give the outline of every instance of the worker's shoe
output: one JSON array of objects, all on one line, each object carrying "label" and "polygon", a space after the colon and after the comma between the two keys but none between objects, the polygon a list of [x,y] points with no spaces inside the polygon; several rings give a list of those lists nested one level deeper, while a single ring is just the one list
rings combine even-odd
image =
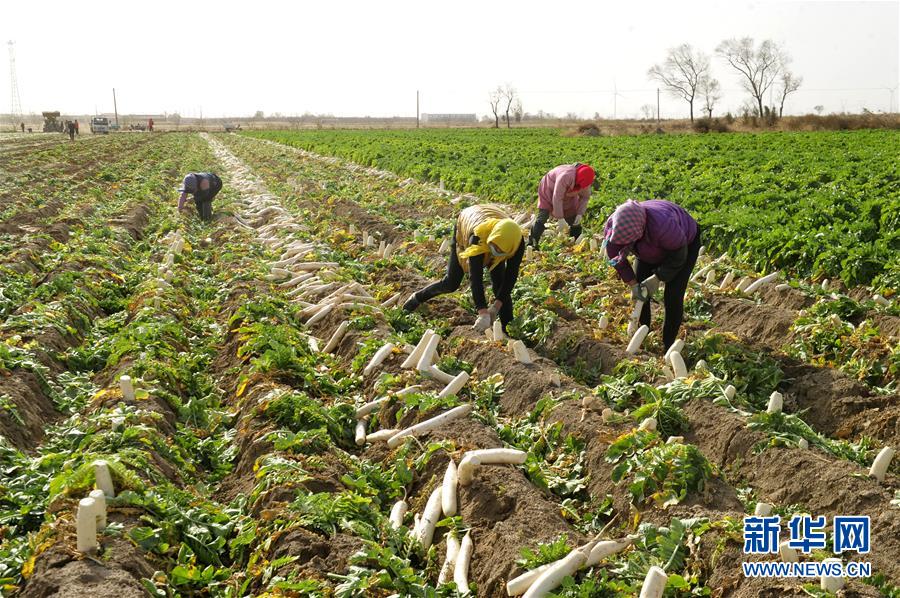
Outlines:
[{"label": "worker's shoe", "polygon": [[414,292],[404,304],[403,309],[407,312],[413,312],[418,308],[421,303]]}]

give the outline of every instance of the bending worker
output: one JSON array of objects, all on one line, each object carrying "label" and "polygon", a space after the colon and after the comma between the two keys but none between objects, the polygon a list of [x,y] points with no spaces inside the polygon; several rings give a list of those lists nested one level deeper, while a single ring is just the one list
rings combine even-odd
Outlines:
[{"label": "bending worker", "polygon": [[[458,289],[466,272],[470,273],[472,298],[478,313],[473,329],[480,331],[487,330],[498,315],[504,330],[513,318],[513,307],[511,293],[517,280],[525,246],[521,227],[498,206],[492,203],[465,208],[458,216],[451,242],[447,271],[443,279],[413,294],[403,306],[406,311],[413,311],[421,304],[438,295],[452,292]],[[486,268],[490,272],[494,301],[489,308],[485,297],[483,274]]]},{"label": "bending worker", "polygon": [[557,166],[542,177],[538,190],[538,214],[531,230],[529,243],[535,250],[539,249],[539,243],[547,221],[552,216],[555,220],[564,219],[570,226],[570,233],[574,239],[581,235],[582,229],[581,222],[587,207],[591,192],[591,187],[595,179],[595,171],[589,165],[576,163]]},{"label": "bending worker", "polygon": [[[664,295],[665,319],[663,329],[663,342],[666,350],[676,339],[683,319],[684,297],[692,272],[697,260],[701,243],[700,228],[692,216],[683,208],[667,200],[651,200],[640,202],[629,200],[617,208],[605,223],[604,244],[609,264],[616,268],[621,279],[631,287],[633,301],[645,301],[639,323],[649,326],[651,320],[650,299],[658,288],[659,282],[644,283],[654,273],[658,280],[666,283]],[[633,253],[637,259],[634,271],[627,258],[628,253]]]},{"label": "bending worker", "polygon": [[186,175],[180,188],[181,195],[178,202],[179,211],[183,210],[187,195],[193,195],[196,208],[201,220],[208,221],[212,219],[212,200],[222,188],[221,179],[214,173],[204,172],[200,173],[190,173]]}]

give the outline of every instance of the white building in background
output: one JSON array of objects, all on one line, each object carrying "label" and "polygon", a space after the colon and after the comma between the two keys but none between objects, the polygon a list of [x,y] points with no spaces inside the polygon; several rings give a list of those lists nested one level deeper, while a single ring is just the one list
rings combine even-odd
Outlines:
[{"label": "white building in background", "polygon": [[423,124],[432,123],[447,123],[451,122],[456,123],[473,123],[477,122],[476,114],[472,113],[458,114],[437,114],[421,113],[420,119]]}]

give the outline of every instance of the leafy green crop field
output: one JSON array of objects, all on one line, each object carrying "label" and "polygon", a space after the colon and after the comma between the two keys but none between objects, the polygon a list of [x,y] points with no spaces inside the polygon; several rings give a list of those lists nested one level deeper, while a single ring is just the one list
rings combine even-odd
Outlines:
[{"label": "leafy green crop field", "polygon": [[839,279],[849,286],[866,285],[896,289],[900,286],[900,133],[891,131],[635,136],[593,138],[565,136],[554,130],[527,129],[519,130],[472,130],[252,132],[248,134],[430,181],[444,181],[448,189],[476,194],[485,199],[528,205],[536,201],[537,184],[544,173],[557,164],[580,161],[597,167],[602,188],[593,196],[587,225],[599,231],[607,214],[624,199],[666,198],[685,206],[699,218],[710,248],[741,258],[761,270],[782,269],[794,275]]}]

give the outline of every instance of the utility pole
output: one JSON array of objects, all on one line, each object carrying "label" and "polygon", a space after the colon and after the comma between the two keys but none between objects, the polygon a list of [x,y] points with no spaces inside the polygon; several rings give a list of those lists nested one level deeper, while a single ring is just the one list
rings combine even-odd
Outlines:
[{"label": "utility pole", "polygon": [[419,126],[420,104],[419,99],[419,90],[417,90],[416,93],[416,127],[418,130]]},{"label": "utility pole", "polygon": [[113,88],[114,111],[114,112],[116,128],[118,129],[119,122],[118,121],[117,104],[116,97],[115,88]]},{"label": "utility pole", "polygon": [[14,40],[8,41],[9,60],[10,82],[11,95],[10,116],[14,129],[18,124],[22,117],[22,111],[18,85],[15,62]]},{"label": "utility pole", "polygon": [[660,91],[658,87],[657,89],[657,125],[659,125],[660,121]]}]

